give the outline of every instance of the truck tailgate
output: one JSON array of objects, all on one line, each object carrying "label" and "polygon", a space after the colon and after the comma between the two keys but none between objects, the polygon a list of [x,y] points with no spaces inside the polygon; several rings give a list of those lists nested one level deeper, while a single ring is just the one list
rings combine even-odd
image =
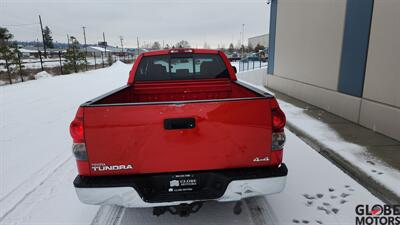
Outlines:
[{"label": "truck tailgate", "polygon": [[199,102],[183,104],[164,104],[124,105],[84,107],[84,116],[85,137],[91,175],[132,174],[189,171],[250,167],[270,165],[268,160],[256,160],[270,157],[271,151],[271,111],[268,97],[255,99]]}]

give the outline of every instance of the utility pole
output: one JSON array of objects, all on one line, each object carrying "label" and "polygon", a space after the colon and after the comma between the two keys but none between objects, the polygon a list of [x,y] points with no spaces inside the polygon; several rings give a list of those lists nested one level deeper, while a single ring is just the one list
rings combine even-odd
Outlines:
[{"label": "utility pole", "polygon": [[242,58],[244,55],[244,32],[245,24],[242,24]]},{"label": "utility pole", "polygon": [[43,43],[44,53],[45,58],[47,58],[47,55],[45,41],[43,27],[41,17],[39,14],[39,18],[41,30]]},{"label": "utility pole", "polygon": [[86,59],[87,55],[87,48],[86,37],[86,33],[85,31],[86,27],[84,26],[82,26],[84,38],[85,55],[85,59],[86,63],[85,64],[86,70],[88,70],[88,64]]},{"label": "utility pole", "polygon": [[122,51],[123,54],[124,52],[123,39],[122,35],[121,37],[120,35],[120,40]]},{"label": "utility pole", "polygon": [[123,42],[123,38],[124,37],[120,36],[120,40],[122,51],[123,57],[125,61],[125,56]]},{"label": "utility pole", "polygon": [[103,38],[104,50],[104,54],[106,57],[106,50],[107,46],[105,38],[105,34],[103,31]]},{"label": "utility pole", "polygon": [[87,54],[87,48],[86,35],[86,31],[85,33],[86,27],[84,26],[82,26],[84,38],[84,43],[86,56]]},{"label": "utility pole", "polygon": [[70,48],[70,38],[68,34],[67,33],[67,38],[68,48]]},{"label": "utility pole", "polygon": [[164,49],[164,39],[163,42],[163,44],[162,47],[163,45],[162,49]]},{"label": "utility pole", "polygon": [[137,36],[137,55],[138,57],[140,52],[139,51],[139,39]]}]

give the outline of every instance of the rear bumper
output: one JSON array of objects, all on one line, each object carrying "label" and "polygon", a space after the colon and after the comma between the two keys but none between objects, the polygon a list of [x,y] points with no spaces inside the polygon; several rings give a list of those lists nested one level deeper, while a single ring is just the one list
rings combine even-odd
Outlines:
[{"label": "rear bumper", "polygon": [[[74,182],[75,189],[79,199],[84,203],[98,205],[119,205],[125,207],[151,207],[177,205],[184,203],[192,203],[198,201],[206,201],[213,200],[222,202],[231,201],[237,201],[244,198],[277,193],[282,191],[286,183],[287,167],[282,163],[280,167],[267,167],[227,170],[205,171],[177,173],[122,176],[92,177],[87,177],[77,176]],[[170,187],[172,180],[181,178],[186,179],[192,179],[194,176],[197,180],[198,184],[194,187],[189,186],[183,187]]]}]

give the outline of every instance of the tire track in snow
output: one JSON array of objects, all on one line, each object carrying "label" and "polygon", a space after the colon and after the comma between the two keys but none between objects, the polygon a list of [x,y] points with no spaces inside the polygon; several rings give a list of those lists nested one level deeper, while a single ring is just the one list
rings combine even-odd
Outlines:
[{"label": "tire track in snow", "polygon": [[16,225],[31,224],[52,225],[56,224],[75,225],[90,225],[100,207],[98,206],[87,205],[80,202],[77,197],[72,182],[76,174],[76,169],[75,160],[71,158],[60,167],[44,181],[22,201],[0,222],[1,225]]},{"label": "tire track in snow", "polygon": [[101,206],[96,215],[93,219],[91,225],[105,225],[103,224],[112,225],[120,225],[123,217],[125,213],[126,208],[118,206],[111,206],[107,205],[105,206]]},{"label": "tire track in snow", "polygon": [[[10,214],[20,205],[27,199],[45,183],[47,179],[48,179],[55,174],[62,168],[65,167],[68,162],[72,157],[72,155],[62,160],[57,160],[57,163],[50,163],[37,172],[32,178],[27,180],[10,193],[3,197],[0,202],[1,210],[0,218],[0,222],[6,219],[9,214]],[[50,166],[53,169],[49,169]]]},{"label": "tire track in snow", "polygon": [[227,225],[243,225],[247,224],[252,225],[279,225],[277,219],[273,214],[270,206],[264,197],[257,197],[243,200],[241,215],[236,215],[232,212],[236,202],[228,202],[224,203],[214,202],[206,202],[198,213],[192,214],[186,218],[166,213],[160,216],[154,216],[152,213],[152,208],[125,208],[117,206],[102,206],[93,219],[91,225],[101,225],[105,224],[116,225],[133,225],[138,224],[142,225],[163,224],[173,224],[177,225],[182,224],[204,224]]},{"label": "tire track in snow", "polygon": [[272,208],[265,197],[264,196],[260,196],[260,197],[249,198],[244,200],[249,210],[254,223],[254,224],[261,225],[279,225],[279,223],[276,217],[273,213]]}]

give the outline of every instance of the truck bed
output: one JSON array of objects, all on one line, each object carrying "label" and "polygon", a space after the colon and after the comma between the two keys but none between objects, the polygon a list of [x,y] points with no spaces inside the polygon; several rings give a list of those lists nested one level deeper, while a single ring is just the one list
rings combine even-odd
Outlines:
[{"label": "truck bed", "polygon": [[[86,145],[90,165],[132,165],[133,170],[103,171],[91,169],[90,175],[104,175],[154,173],[184,171],[195,171],[211,169],[220,169],[275,165],[280,161],[279,154],[272,154],[271,149],[272,122],[270,101],[274,98],[266,93],[256,91],[239,82],[222,79],[210,81],[193,81],[137,83],[134,87],[127,86],[86,103],[83,107],[85,117],[84,121]],[[253,161],[254,159],[269,157],[269,161]]]},{"label": "truck bed", "polygon": [[258,93],[248,87],[247,88],[237,82],[230,81],[229,79],[222,79],[214,80],[174,81],[140,82],[136,83],[135,86],[126,86],[113,92],[107,94],[91,101],[89,105],[99,105],[120,104],[135,103],[166,102],[189,101],[204,100],[252,98],[257,97],[262,97],[264,93]]}]

